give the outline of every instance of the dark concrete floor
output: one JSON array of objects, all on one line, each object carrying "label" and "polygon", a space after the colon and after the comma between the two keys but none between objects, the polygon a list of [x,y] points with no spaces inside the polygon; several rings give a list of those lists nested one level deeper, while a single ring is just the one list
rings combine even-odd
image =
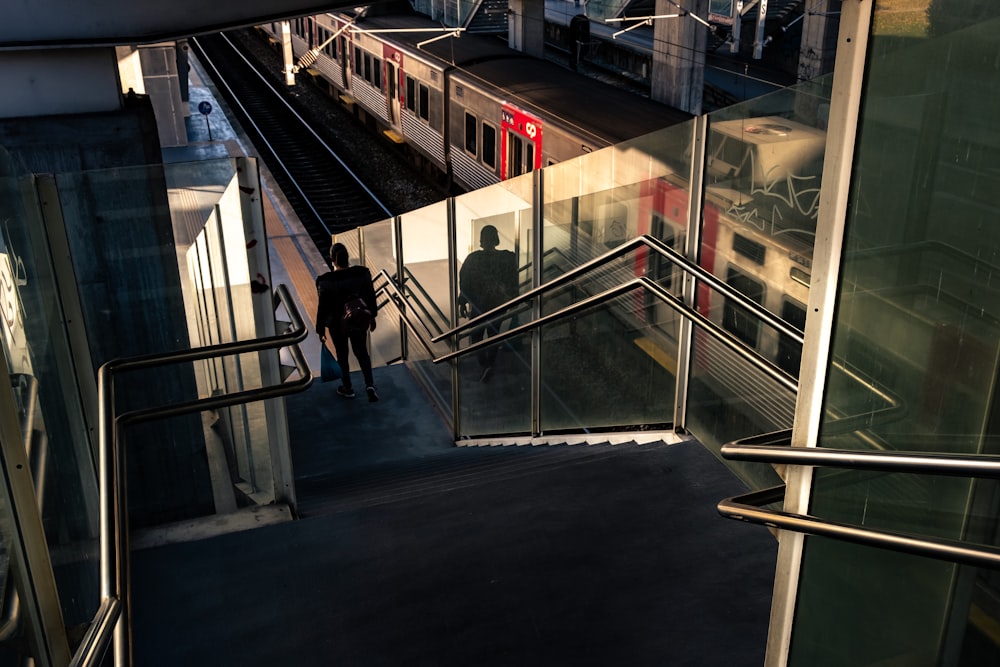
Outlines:
[{"label": "dark concrete floor", "polygon": [[700,444],[478,448],[454,448],[446,429],[404,367],[375,369],[383,401],[345,400],[334,395],[335,384],[319,384],[288,400],[301,515],[299,520],[196,541],[146,549],[133,553],[134,652],[136,665],[344,666],[469,666],[588,665],[755,666],[763,663],[776,544],[767,530],[721,518],[714,509],[718,500],[744,491],[743,485]]}]

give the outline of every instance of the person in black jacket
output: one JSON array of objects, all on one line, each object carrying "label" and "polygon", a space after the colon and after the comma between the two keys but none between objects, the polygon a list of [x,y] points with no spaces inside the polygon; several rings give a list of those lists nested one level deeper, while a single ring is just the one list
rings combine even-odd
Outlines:
[{"label": "person in black jacket", "polygon": [[[341,243],[335,243],[330,251],[333,270],[317,277],[318,307],[316,322],[317,332],[322,342],[326,341],[325,330],[329,331],[342,372],[342,383],[336,391],[342,397],[351,398],[355,397],[350,376],[349,344],[358,362],[365,381],[368,399],[372,402],[379,400],[374,384],[371,360],[367,348],[367,333],[376,329],[377,303],[370,270],[363,265],[350,266],[347,248]],[[367,326],[357,327],[345,320],[345,306],[360,296],[368,312]]]},{"label": "person in black jacket", "polygon": [[[516,255],[510,250],[497,250],[500,241],[497,229],[492,225],[485,225],[480,232],[480,250],[473,252],[466,257],[460,269],[460,294],[458,298],[460,316],[472,318],[495,308],[518,295],[518,269]],[[480,382],[489,382],[498,351],[497,346],[486,346],[478,351],[477,356],[481,371]],[[469,335],[472,344],[498,333],[498,324],[491,324],[473,328]]]}]

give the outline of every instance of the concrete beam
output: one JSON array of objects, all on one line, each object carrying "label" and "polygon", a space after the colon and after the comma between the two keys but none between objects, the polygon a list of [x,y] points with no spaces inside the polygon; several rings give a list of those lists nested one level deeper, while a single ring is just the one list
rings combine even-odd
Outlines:
[{"label": "concrete beam", "polygon": [[349,9],[355,6],[334,0],[253,0],[206,2],[202,0],[173,0],[169,2],[155,2],[151,0],[94,0],[90,2],[75,0],[18,0],[2,2],[0,29],[0,49],[78,46],[111,46],[168,41],[230,28],[254,25],[284,18],[321,13],[337,9]]},{"label": "concrete beam", "polygon": [[50,50],[32,51],[18,51],[0,54],[0,89],[9,93],[0,97],[0,118],[35,116],[49,116],[65,114],[116,111],[122,107],[122,95],[118,69],[118,57],[114,48],[78,48],[71,53]]}]

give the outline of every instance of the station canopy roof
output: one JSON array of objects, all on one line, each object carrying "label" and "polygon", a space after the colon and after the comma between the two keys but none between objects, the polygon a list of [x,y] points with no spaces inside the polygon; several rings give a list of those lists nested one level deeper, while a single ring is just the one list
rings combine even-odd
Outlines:
[{"label": "station canopy roof", "polygon": [[249,26],[287,18],[358,7],[343,0],[185,0],[88,0],[0,0],[0,50],[11,49],[124,45],[161,42],[233,28]]}]

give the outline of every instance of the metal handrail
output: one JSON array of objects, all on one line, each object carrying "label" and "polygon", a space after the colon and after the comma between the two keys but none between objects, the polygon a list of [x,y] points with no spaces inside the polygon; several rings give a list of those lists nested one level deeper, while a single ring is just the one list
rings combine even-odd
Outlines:
[{"label": "metal handrail", "polygon": [[689,307],[678,298],[665,290],[658,284],[643,276],[635,278],[534,320],[435,359],[435,363],[447,360],[492,344],[498,343],[528,331],[597,306],[623,295],[635,289],[642,288],[658,297],[662,302],[682,315],[696,322],[711,336],[790,391],[795,392],[799,388],[797,379],[753,351],[729,332],[713,322],[696,310]]},{"label": "metal handrail", "polygon": [[[904,473],[986,478],[1000,478],[1000,456],[908,451],[857,450],[790,446],[790,430],[743,439],[722,445],[721,455],[728,460],[753,461],[779,464]],[[723,517],[912,554],[972,565],[994,568],[1000,567],[1000,550],[983,545],[970,546],[966,542],[899,532],[877,530],[779,510],[762,509],[763,505],[781,502],[784,498],[785,485],[725,499],[716,507]]]},{"label": "metal handrail", "polygon": [[922,556],[979,567],[1000,568],[1000,551],[984,545],[971,546],[965,542],[943,538],[933,538],[906,533],[866,528],[844,523],[821,519],[811,515],[796,514],[779,510],[764,510],[760,506],[780,502],[784,499],[785,485],[724,499],[718,503],[717,510],[724,517],[786,530],[841,540],[903,553]]},{"label": "metal handrail", "polygon": [[[417,339],[432,358],[432,362],[435,353],[430,342],[421,332],[430,330],[418,313],[415,322],[410,309],[399,307],[398,311],[400,316],[406,324],[409,330],[416,334]],[[391,292],[390,296],[398,306],[407,301],[403,292],[385,269],[381,269],[373,279],[373,283],[381,277],[386,281],[376,290],[377,293],[384,291]]]},{"label": "metal handrail", "polygon": [[753,444],[738,441],[723,445],[721,453],[724,458],[731,460],[752,461],[807,466],[938,475],[992,478],[1000,478],[1000,456],[973,454],[957,454],[938,452],[859,450],[807,447],[793,447],[769,444]]},{"label": "metal handrail", "polygon": [[[416,303],[420,305],[420,311],[433,322],[435,321],[433,315],[436,314],[440,319],[440,321],[447,322],[448,317],[416,278],[408,268],[403,266],[404,278],[401,283],[403,287],[411,286],[415,287],[415,291],[421,295],[424,299],[417,299]],[[434,313],[424,304],[429,303],[433,309]],[[440,333],[441,329],[440,326],[435,327]],[[406,302],[412,305],[410,301]]]},{"label": "metal handrail", "polygon": [[[641,276],[572,304],[559,310],[462,348],[431,359],[432,363],[439,363],[503,341],[562,318],[584,311],[636,289],[642,288],[657,296],[661,301],[681,314],[697,322],[708,333],[728,347],[743,359],[753,365],[790,391],[797,391],[798,383],[794,377],[749,349],[731,333],[719,326],[650,279]],[[408,316],[404,314],[404,319],[409,327],[417,332],[417,338],[432,356],[431,343],[439,341],[441,337],[432,338],[428,341],[424,340],[420,330],[415,328]],[[501,311],[524,299],[520,297],[468,322],[479,322],[492,313]],[[385,275],[396,293],[400,294],[399,289],[384,270],[377,275]],[[465,329],[464,325],[451,330],[452,334]],[[556,281],[552,281],[543,286],[551,288]]]},{"label": "metal handrail", "polygon": [[565,284],[630,252],[644,247],[662,255],[686,272],[727,298],[731,299],[769,325],[799,344],[803,343],[804,336],[803,332],[785,322],[702,267],[694,263],[660,240],[648,235],[641,235],[626,242],[560,276],[514,298],[431,339],[435,343],[492,319],[519,304]]},{"label": "metal handrail", "polygon": [[[125,448],[121,445],[123,428],[126,424],[272,398],[302,391],[310,386],[314,378],[298,345],[310,333],[285,285],[277,285],[273,299],[274,308],[283,305],[291,321],[288,332],[258,339],[221,344],[162,354],[152,354],[108,361],[98,369],[99,432],[100,559],[101,563],[101,604],[70,664],[74,667],[91,667],[101,663],[113,638],[116,646],[115,667],[130,665],[129,592],[129,565],[127,525],[127,495],[125,473]],[[288,346],[300,378],[294,381],[155,408],[136,410],[116,416],[114,404],[114,379],[118,373],[231,355],[283,348]]]}]

